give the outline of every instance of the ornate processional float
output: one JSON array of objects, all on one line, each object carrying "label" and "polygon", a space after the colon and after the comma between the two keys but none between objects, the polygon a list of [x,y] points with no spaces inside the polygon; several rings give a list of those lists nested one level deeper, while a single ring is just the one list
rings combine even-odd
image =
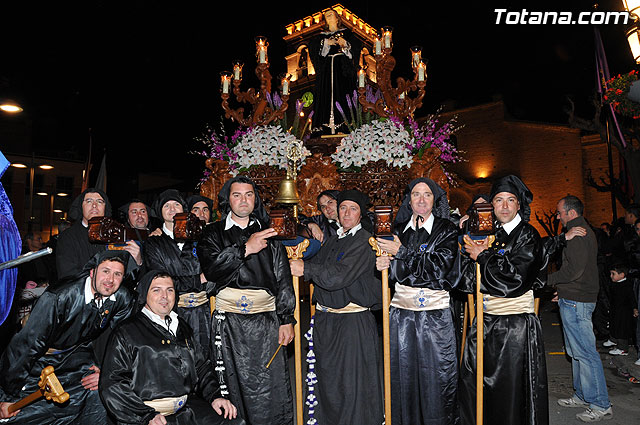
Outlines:
[{"label": "ornate processional float", "polygon": [[[231,120],[237,128],[230,138],[224,131],[207,130],[199,139],[205,149],[196,153],[206,158],[206,169],[200,184],[200,195],[212,198],[217,208],[217,195],[224,183],[237,174],[247,175],[257,184],[260,196],[266,207],[281,218],[282,208],[292,210],[291,217],[318,215],[316,196],[328,189],[358,189],[368,195],[374,207],[385,207],[386,212],[396,212],[402,201],[403,191],[410,181],[419,177],[429,177],[446,190],[455,183],[445,166],[463,160],[453,143],[452,136],[460,127],[455,118],[440,124],[440,110],[418,121],[413,114],[423,105],[427,76],[420,46],[409,49],[413,79],[396,78],[393,85],[391,75],[397,63],[392,55],[392,27],[384,27],[379,34],[350,11],[339,4],[288,26],[286,40],[298,40],[294,53],[287,56],[289,74],[279,78],[279,90],[273,91],[268,52],[268,42],[265,37],[256,37],[256,70],[260,88],[241,90],[244,64],[235,61],[232,71],[221,72],[221,97],[225,118]],[[300,288],[298,278],[294,278],[296,301],[295,352],[297,423],[303,423],[300,312]],[[336,47],[341,60],[348,58],[355,67],[352,84],[347,84],[335,75],[334,58],[326,65],[316,53],[320,44]],[[385,379],[385,423],[390,424],[390,381],[388,319],[389,296],[388,283],[385,278],[383,292]],[[286,248],[290,258],[301,258],[310,241],[295,244]],[[309,424],[313,425],[313,375],[308,393]],[[289,110],[289,101],[294,98],[296,107]],[[313,82],[315,91],[303,91]],[[359,38],[349,38],[348,32],[356,34]],[[378,255],[387,255],[374,246]],[[345,91],[341,85],[354,87]],[[297,96],[291,95],[297,86]],[[311,345],[308,357],[314,353]],[[314,372],[310,361],[309,372]],[[230,106],[234,99],[237,107]]]}]

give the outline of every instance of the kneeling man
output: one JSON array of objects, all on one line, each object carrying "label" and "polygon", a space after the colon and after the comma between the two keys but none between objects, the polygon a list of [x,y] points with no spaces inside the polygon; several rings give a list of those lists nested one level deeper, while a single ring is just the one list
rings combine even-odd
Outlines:
[{"label": "kneeling man", "polygon": [[173,280],[169,275],[159,271],[149,271],[138,284],[138,303],[144,306],[140,312],[115,329],[107,347],[100,382],[100,396],[110,416],[120,424],[130,423],[155,425],[174,424],[230,424],[237,425],[244,424],[244,420],[236,419],[237,410],[228,400],[219,397],[220,391],[213,367],[204,357],[193,336],[193,332],[186,322],[173,311],[176,296]]}]

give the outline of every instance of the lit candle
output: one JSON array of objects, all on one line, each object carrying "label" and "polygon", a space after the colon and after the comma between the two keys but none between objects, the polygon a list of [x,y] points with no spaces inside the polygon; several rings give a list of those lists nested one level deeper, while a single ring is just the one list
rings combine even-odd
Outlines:
[{"label": "lit candle", "polygon": [[241,81],[242,79],[242,73],[243,63],[236,61],[235,63],[234,61],[233,74],[233,78],[236,80]]},{"label": "lit candle", "polygon": [[229,94],[229,90],[231,79],[231,74],[227,72],[223,72],[222,74],[221,72],[221,77],[222,93],[225,94]]},{"label": "lit candle", "polygon": [[425,75],[426,67],[425,65],[421,60],[417,68],[418,72],[418,81],[420,82],[425,81]]},{"label": "lit candle", "polygon": [[421,47],[419,46],[415,46],[411,48],[412,60],[412,67],[414,68],[418,67],[421,62]]},{"label": "lit candle", "polygon": [[360,88],[364,88],[365,86],[365,73],[364,69],[361,68],[358,72],[358,87]]},{"label": "lit candle", "polygon": [[374,47],[375,55],[381,55],[382,53],[382,42],[376,35],[374,43]]},{"label": "lit candle", "polygon": [[259,36],[261,37],[256,37],[256,45],[257,51],[258,63],[263,64],[267,63],[267,50],[268,44],[265,37]]},{"label": "lit candle", "polygon": [[288,96],[289,94],[289,78],[288,76],[282,79],[282,95],[284,96]]},{"label": "lit candle", "polygon": [[392,46],[392,27],[385,27],[382,29],[383,33],[383,44],[385,49],[390,49]]}]

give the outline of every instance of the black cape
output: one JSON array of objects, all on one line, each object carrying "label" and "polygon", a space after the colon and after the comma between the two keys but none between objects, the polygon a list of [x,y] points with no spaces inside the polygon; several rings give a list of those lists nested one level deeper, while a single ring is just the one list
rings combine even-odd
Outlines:
[{"label": "black cape", "polygon": [[[484,422],[499,425],[547,425],[549,420],[546,364],[541,326],[537,316],[533,313],[505,315],[484,314]],[[543,285],[537,277],[543,260],[543,250],[539,235],[533,226],[523,220],[508,234],[501,227],[496,233],[496,239],[491,248],[478,256],[481,272],[481,293],[499,297],[512,298],[522,295],[532,289],[537,289]],[[461,424],[475,424],[475,409],[476,327],[474,322],[468,337],[460,373],[459,397]],[[474,290],[476,264],[467,256],[461,253],[458,257],[461,274],[461,285],[468,293]]]},{"label": "black cape", "polygon": [[[369,425],[380,425],[383,421],[383,400],[380,370],[379,340],[375,318],[370,310],[354,313],[334,313],[324,312],[318,307],[314,316],[313,343],[316,361],[315,370],[317,377],[315,392],[318,402],[315,408],[315,416],[320,424],[346,425],[350,424]],[[348,235],[340,239],[333,235],[312,259],[305,261],[304,277],[315,284],[313,301],[325,307],[342,308],[352,302],[363,307],[379,309],[381,304],[381,281],[375,276],[375,254],[368,242],[371,234],[362,228],[353,235]]]},{"label": "black cape", "polygon": [[262,289],[275,297],[276,311],[253,314],[243,314],[214,312],[213,326],[214,334],[221,340],[221,351],[218,360],[223,360],[226,369],[224,376],[229,392],[229,398],[249,425],[282,425],[293,424],[293,404],[287,361],[286,350],[280,350],[269,369],[264,368],[278,347],[278,332],[281,325],[294,323],[295,298],[287,254],[281,242],[276,240],[268,240],[267,247],[257,253],[245,258],[245,245],[251,234],[261,229],[258,220],[244,229],[234,226],[228,230],[224,230],[225,218],[206,227],[197,248],[203,271],[208,281],[213,283],[210,287],[213,295],[227,287],[242,289]]},{"label": "black cape", "polygon": [[[457,382],[458,378],[457,351],[453,318],[450,308],[422,311],[416,311],[392,307],[390,314],[391,366],[392,424],[407,424],[441,425],[457,423]],[[458,253],[457,228],[452,222],[444,218],[435,217],[430,235],[424,227],[416,231],[411,228],[404,230],[408,222],[399,223],[394,228],[403,245],[390,265],[389,277],[391,281],[410,287],[449,291],[455,282],[449,277]]]},{"label": "black cape", "polygon": [[[186,241],[180,250],[176,241],[163,232],[161,235],[149,237],[144,246],[144,265],[149,270],[161,270],[172,276],[177,296],[193,292],[197,293],[206,290],[206,284],[201,283],[200,275],[201,271],[200,264],[196,255],[196,242]],[[187,322],[192,329],[201,347],[208,358],[211,349],[210,339],[211,327],[211,319],[209,302],[199,306],[187,308],[183,307],[177,307],[177,311]]]},{"label": "black cape", "polygon": [[140,312],[115,329],[110,339],[101,373],[99,390],[101,398],[110,416],[116,420],[118,424],[147,424],[158,412],[142,402],[159,398],[189,395],[186,404],[176,414],[165,417],[169,424],[216,424],[241,423],[241,420],[227,421],[216,413],[210,405],[214,399],[220,397],[220,390],[212,365],[199,349],[191,329],[185,321],[179,317],[179,324],[175,335],[153,322],[144,313]]}]

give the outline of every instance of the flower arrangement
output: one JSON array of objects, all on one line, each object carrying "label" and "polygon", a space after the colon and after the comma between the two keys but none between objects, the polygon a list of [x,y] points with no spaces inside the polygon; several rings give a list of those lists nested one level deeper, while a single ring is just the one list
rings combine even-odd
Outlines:
[{"label": "flower arrangement", "polygon": [[605,84],[606,90],[603,97],[605,103],[611,104],[615,111],[621,115],[635,119],[640,118],[640,104],[629,99],[628,95],[631,85],[638,80],[637,70],[633,70],[626,74],[621,74],[608,80]]},{"label": "flower arrangement", "polygon": [[[267,165],[286,170],[290,161],[287,157],[287,149],[290,143],[298,140],[293,134],[287,133],[278,125],[268,125],[266,126],[258,126],[252,127],[241,132],[237,138],[232,150],[235,159],[230,162],[231,172],[234,176],[239,172],[244,172],[254,165]],[[302,160],[298,165],[298,169],[304,162],[304,158],[310,155],[309,149],[302,147]]]},{"label": "flower arrangement", "polygon": [[[465,126],[457,124],[457,115],[439,127],[441,108],[434,114],[429,115],[424,123],[420,125],[412,117],[405,123],[398,119],[392,118],[383,118],[371,113],[363,113],[362,108],[357,99],[357,92],[352,97],[347,95],[347,104],[351,120],[337,101],[335,105],[352,132],[343,138],[335,153],[331,157],[341,171],[358,171],[365,163],[385,160],[388,166],[400,168],[411,166],[414,156],[421,158],[427,148],[436,147],[441,151],[440,158],[443,163],[455,163],[463,160],[461,153],[451,141],[451,136]],[[367,98],[372,104],[382,97],[379,92],[375,93],[368,89]]]},{"label": "flower arrangement", "polygon": [[[276,125],[256,126],[245,128],[238,128],[231,137],[228,136],[221,121],[219,132],[207,126],[203,134],[195,139],[205,145],[205,150],[190,152],[204,157],[227,161],[229,165],[229,172],[233,175],[246,172],[253,166],[262,165],[271,166],[286,170],[288,166],[287,149],[290,143],[299,140],[293,133],[284,131],[280,123]],[[210,175],[210,171],[206,168],[198,186],[206,181]],[[303,158],[299,167],[304,163],[304,158],[310,155],[309,150],[303,147],[301,153]]]},{"label": "flower arrangement", "polygon": [[331,155],[332,160],[337,164],[338,168],[344,171],[356,171],[368,162],[383,160],[391,167],[409,167],[413,161],[411,153],[407,147],[411,142],[411,136],[401,124],[389,119],[377,119],[354,130],[347,136],[343,138],[335,153]]}]

